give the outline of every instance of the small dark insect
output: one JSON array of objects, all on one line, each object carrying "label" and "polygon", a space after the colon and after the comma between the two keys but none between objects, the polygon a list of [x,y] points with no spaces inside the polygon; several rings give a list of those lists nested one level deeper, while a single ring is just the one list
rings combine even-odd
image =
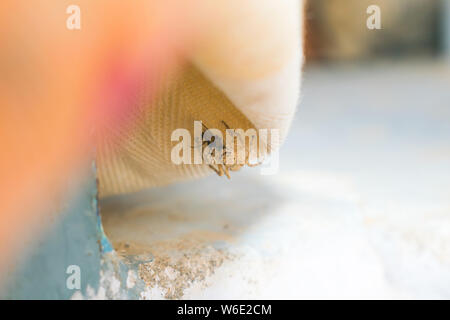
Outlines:
[{"label": "small dark insect", "polygon": [[[234,144],[234,158],[231,164],[226,163],[227,156],[230,152],[222,142],[222,155],[223,163],[214,163],[216,166],[209,164],[209,166],[214,172],[220,176],[226,175],[229,180],[230,178],[230,171],[238,171],[246,164],[251,167],[258,165],[256,164],[249,164],[249,153],[246,149],[245,160],[245,164],[237,164],[237,146],[238,145]],[[202,123],[204,129],[202,132],[202,147],[205,148],[211,147],[210,146],[209,142],[211,142],[214,147],[214,142],[216,137],[212,136],[211,141],[204,141],[204,135],[209,128]],[[222,121],[223,125],[228,129],[231,129],[229,125],[223,120]],[[241,142],[242,142],[242,137],[239,135],[237,135]],[[236,135],[233,131],[233,140]],[[191,148],[195,148],[199,145],[197,145]]]},{"label": "small dark insect", "polygon": [[[217,166],[217,168],[215,167],[211,164],[208,166],[220,176],[226,175],[228,179],[230,179],[230,175],[227,166],[223,164],[219,163],[215,163]],[[208,141],[204,141],[204,136],[205,132],[210,129],[207,126],[202,123],[202,125],[205,129],[202,133],[202,146],[208,148],[209,146]],[[223,141],[222,142],[222,151],[223,151],[225,152],[221,155],[225,160],[226,152],[226,151],[224,151]],[[214,145],[215,145],[214,140],[215,142],[216,137],[214,136],[213,135],[210,142]]]}]

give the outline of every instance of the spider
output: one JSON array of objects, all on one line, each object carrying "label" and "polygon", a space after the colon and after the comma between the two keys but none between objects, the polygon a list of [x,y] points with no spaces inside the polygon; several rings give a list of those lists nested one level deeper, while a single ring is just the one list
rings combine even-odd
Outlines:
[{"label": "spider", "polygon": [[[211,164],[209,164],[209,167],[220,176],[226,175],[228,179],[230,179],[230,175],[228,169],[226,165],[220,163],[216,163],[217,167],[218,168],[215,167]],[[214,143],[214,142],[216,138],[215,136],[212,137],[210,141],[209,141],[204,140],[204,136],[205,132],[210,129],[207,126],[202,123],[202,125],[205,130],[202,131],[202,138],[201,136],[202,142],[202,151],[204,147],[205,148],[208,148],[209,146],[208,142],[210,142]],[[222,151],[224,151],[224,148],[222,143]],[[226,155],[226,150],[224,154]]]},{"label": "spider", "polygon": [[[245,149],[245,159],[243,164],[237,163],[237,144],[234,144],[234,158],[231,164],[227,163],[227,157],[230,152],[227,147],[222,144],[222,155],[224,164],[216,163],[217,168],[210,164],[208,166],[220,176],[226,175],[229,180],[230,178],[230,171],[237,171],[241,169],[244,165],[248,165],[250,167],[255,167],[261,163],[249,164],[249,151]],[[231,129],[229,125],[223,120],[221,120],[222,124],[227,128],[225,129]],[[202,132],[202,141],[205,131],[209,129],[204,125],[203,125],[206,130]],[[233,130],[233,143],[236,134]],[[238,136],[242,144],[242,136],[238,135]],[[206,141],[204,141],[202,145],[205,146]]]},{"label": "spider", "polygon": [[[244,164],[237,164],[237,144],[234,144],[235,153],[234,154],[234,158],[232,164],[226,163],[227,156],[230,152],[222,142],[222,153],[223,163],[215,163],[216,167],[212,164],[207,165],[218,175],[221,176],[226,175],[228,179],[231,179],[230,175],[230,171],[237,171],[241,169],[245,164],[251,167],[255,167],[261,163],[251,164],[249,162],[249,153],[246,149]],[[209,128],[204,124],[202,123],[203,128],[201,137],[202,141],[202,150],[209,147],[209,142],[215,143],[214,142],[217,137],[213,136],[210,141],[204,140],[204,135]],[[223,120],[221,120],[222,124],[227,128],[225,129],[231,129],[229,125]],[[238,137],[242,144],[242,138],[239,134]],[[233,131],[233,140],[236,135]],[[196,148],[196,146],[190,148]]]}]

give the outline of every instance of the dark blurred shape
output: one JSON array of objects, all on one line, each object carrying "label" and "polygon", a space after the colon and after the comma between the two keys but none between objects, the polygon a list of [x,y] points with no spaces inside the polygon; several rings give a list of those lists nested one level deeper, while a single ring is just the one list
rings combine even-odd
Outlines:
[{"label": "dark blurred shape", "polygon": [[[445,51],[448,35],[445,31],[449,16],[447,10],[449,0],[315,0],[307,2],[306,11],[306,56],[309,61],[318,60],[366,60],[379,58],[418,57],[435,57]],[[369,16],[366,11],[370,5],[378,5],[381,10],[381,30],[369,30],[366,26],[366,21]]]}]

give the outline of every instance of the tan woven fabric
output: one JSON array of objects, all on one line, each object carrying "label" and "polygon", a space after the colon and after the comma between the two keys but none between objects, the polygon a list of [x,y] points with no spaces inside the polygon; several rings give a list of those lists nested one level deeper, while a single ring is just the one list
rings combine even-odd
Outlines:
[{"label": "tan woven fabric", "polygon": [[179,181],[205,176],[215,172],[206,164],[187,164],[176,165],[171,162],[171,149],[179,142],[171,140],[171,134],[175,129],[184,128],[190,131],[192,139],[192,146],[194,146],[194,120],[201,121],[208,128],[213,128],[221,130],[224,136],[227,128],[224,123],[231,128],[240,128],[246,130],[255,126],[233,105],[223,93],[219,90],[194,67],[190,64],[174,79],[165,81],[166,86],[152,102],[146,99],[144,93],[137,109],[138,113],[134,119],[131,131],[112,129],[110,133],[115,139],[104,140],[98,147],[97,154],[97,160],[100,196],[106,196],[115,194],[133,192],[145,188],[164,185]]},{"label": "tan woven fabric", "polygon": [[[295,111],[300,89],[300,70],[302,62],[301,17],[301,0],[239,0],[203,1],[198,2],[209,19],[201,38],[186,58],[193,62],[176,76],[164,81],[156,99],[150,100],[143,89],[136,113],[133,117],[131,128],[113,128],[105,135],[113,138],[99,143],[97,159],[100,195],[104,196],[135,191],[146,188],[204,176],[215,172],[207,165],[184,164],[176,165],[171,160],[171,150],[178,142],[171,142],[171,135],[174,130],[182,128],[189,130],[194,141],[194,120],[202,121],[206,129],[220,129],[224,138],[226,128],[246,130],[250,128],[268,130],[267,146],[258,146],[259,160],[265,157],[265,153],[275,149],[271,143],[270,130],[278,130],[280,139],[275,144],[280,146],[288,131]],[[228,162],[225,167],[231,170],[239,169],[241,165],[228,167]],[[248,157],[247,142],[244,152]]]}]

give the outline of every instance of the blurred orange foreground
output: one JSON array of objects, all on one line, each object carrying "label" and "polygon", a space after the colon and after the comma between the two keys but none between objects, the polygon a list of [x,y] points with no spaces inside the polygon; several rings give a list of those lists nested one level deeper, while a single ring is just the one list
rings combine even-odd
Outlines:
[{"label": "blurred orange foreground", "polygon": [[[161,1],[79,0],[75,1],[53,0],[28,1],[24,0],[2,0],[0,4],[0,150],[0,270],[5,267],[14,251],[20,248],[19,239],[28,236],[33,224],[48,207],[63,182],[91,156],[93,127],[117,124],[130,106],[126,104],[139,80],[144,78],[148,81],[152,76],[174,67],[180,54],[194,34],[193,18],[189,12],[195,12],[192,1],[188,7],[180,0]],[[70,15],[65,10],[74,3],[80,7],[81,30],[69,30],[65,25]]]}]

